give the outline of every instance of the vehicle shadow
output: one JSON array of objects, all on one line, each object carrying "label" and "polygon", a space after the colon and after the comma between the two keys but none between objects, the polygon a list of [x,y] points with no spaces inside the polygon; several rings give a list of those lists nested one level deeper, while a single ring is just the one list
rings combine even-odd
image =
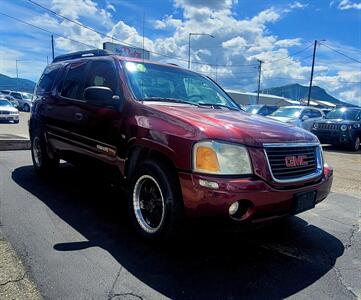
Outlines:
[{"label": "vehicle shadow", "polygon": [[344,147],[331,145],[327,144],[323,144],[322,147],[324,151],[329,152],[339,153],[350,154],[361,154],[361,150],[357,151],[353,151]]},{"label": "vehicle shadow", "polygon": [[106,250],[129,272],[145,284],[171,299],[216,299],[259,298],[278,299],[288,297],[309,286],[327,273],[333,266],[337,258],[343,254],[344,246],[337,238],[323,230],[306,222],[300,218],[294,217],[269,227],[249,232],[244,232],[225,230],[214,225],[209,227],[207,231],[189,231],[187,236],[169,244],[155,245],[147,244],[135,235],[128,222],[124,207],[124,193],[117,187],[89,172],[83,172],[69,165],[63,165],[53,176],[43,179],[37,177],[31,166],[25,166],[15,169],[12,174],[13,180],[44,203],[57,215],[85,237],[89,241],[54,244],[54,251],[75,251],[91,247],[100,247]]}]

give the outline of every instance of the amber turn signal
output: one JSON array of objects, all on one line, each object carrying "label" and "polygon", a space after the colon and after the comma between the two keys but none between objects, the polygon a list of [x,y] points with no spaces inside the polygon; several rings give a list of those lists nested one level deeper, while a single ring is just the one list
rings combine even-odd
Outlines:
[{"label": "amber turn signal", "polygon": [[220,171],[220,167],[218,161],[216,152],[212,149],[208,147],[203,146],[199,146],[196,151],[196,167],[198,170],[202,170],[210,172],[218,172]]}]

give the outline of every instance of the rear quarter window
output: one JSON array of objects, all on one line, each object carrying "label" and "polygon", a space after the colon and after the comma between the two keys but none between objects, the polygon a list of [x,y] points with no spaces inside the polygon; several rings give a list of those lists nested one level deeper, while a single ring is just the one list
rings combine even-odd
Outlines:
[{"label": "rear quarter window", "polygon": [[46,67],[39,81],[35,91],[35,94],[39,95],[40,94],[48,93],[52,89],[56,76],[61,66],[60,64],[58,65],[53,65]]}]

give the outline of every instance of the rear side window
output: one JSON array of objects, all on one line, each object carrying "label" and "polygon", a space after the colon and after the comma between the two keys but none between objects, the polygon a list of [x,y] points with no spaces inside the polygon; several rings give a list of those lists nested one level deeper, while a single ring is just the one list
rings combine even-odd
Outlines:
[{"label": "rear side window", "polygon": [[10,94],[13,98],[18,99],[20,99],[21,101],[22,98],[20,93],[12,93]]},{"label": "rear side window", "polygon": [[82,95],[83,87],[86,74],[87,62],[77,62],[79,63],[74,63],[70,65],[69,64],[68,72],[67,72],[65,80],[64,80],[61,92],[61,96],[68,98],[81,100],[83,98]]},{"label": "rear side window", "polygon": [[60,69],[61,66],[59,65],[50,65],[52,66],[48,66],[44,71],[37,85],[35,93],[37,94],[41,94],[45,93],[50,92],[59,69]]}]

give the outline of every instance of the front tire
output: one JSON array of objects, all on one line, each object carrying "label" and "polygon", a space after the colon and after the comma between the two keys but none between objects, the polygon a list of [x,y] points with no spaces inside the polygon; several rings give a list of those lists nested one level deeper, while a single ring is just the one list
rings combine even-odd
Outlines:
[{"label": "front tire", "polygon": [[44,175],[48,174],[54,170],[58,166],[59,162],[58,158],[50,155],[48,149],[46,142],[45,135],[40,130],[36,130],[31,137],[31,152],[33,164],[35,171],[40,175]]},{"label": "front tire", "polygon": [[356,137],[353,141],[353,143],[351,147],[352,150],[354,151],[358,151],[360,150],[360,146],[361,140],[360,142],[360,137]]},{"label": "front tire", "polygon": [[30,110],[30,106],[28,104],[24,104],[23,107],[23,109],[25,112],[29,112]]},{"label": "front tire", "polygon": [[133,177],[131,181],[129,196],[129,205],[132,222],[136,230],[143,237],[149,240],[160,240],[169,239],[176,236],[176,234],[179,230],[182,217],[183,208],[181,195],[178,180],[175,171],[166,164],[152,160],[146,160],[139,168]]}]

